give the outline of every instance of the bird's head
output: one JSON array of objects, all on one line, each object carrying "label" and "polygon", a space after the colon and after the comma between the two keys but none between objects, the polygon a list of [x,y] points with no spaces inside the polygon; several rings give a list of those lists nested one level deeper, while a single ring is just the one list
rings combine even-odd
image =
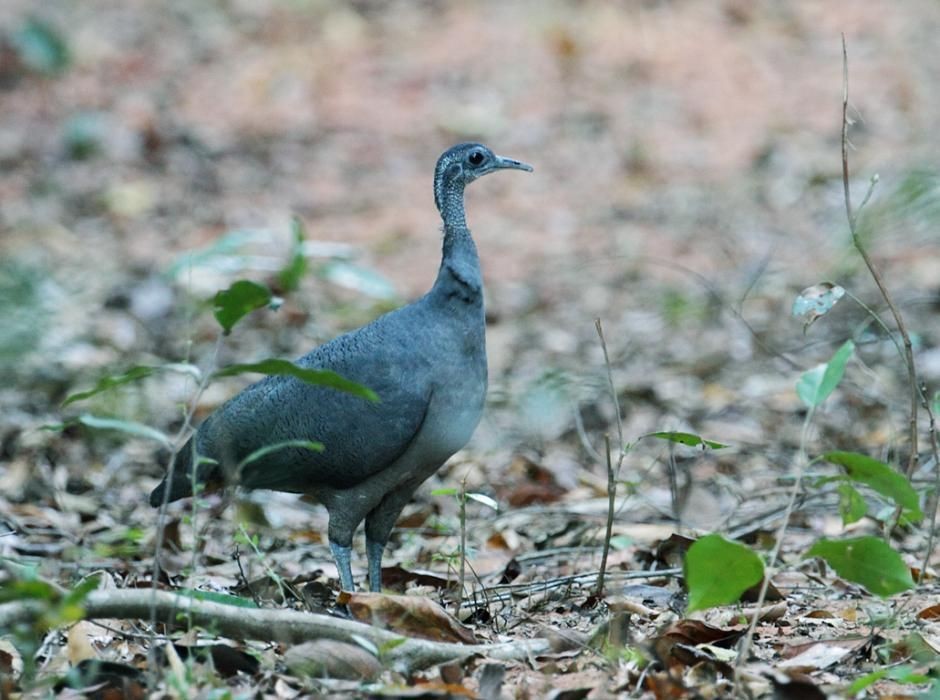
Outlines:
[{"label": "bird's head", "polygon": [[464,186],[484,175],[502,169],[514,169],[532,172],[533,168],[529,165],[516,160],[497,155],[484,145],[477,143],[462,143],[452,147],[442,154],[435,168],[434,185],[435,204],[443,214],[444,193],[455,189],[462,192]]}]

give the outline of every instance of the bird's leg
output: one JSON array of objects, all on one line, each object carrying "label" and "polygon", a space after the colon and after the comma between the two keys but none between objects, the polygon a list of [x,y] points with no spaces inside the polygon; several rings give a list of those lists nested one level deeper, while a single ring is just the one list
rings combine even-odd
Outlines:
[{"label": "bird's leg", "polygon": [[386,495],[380,503],[366,516],[365,525],[370,590],[374,592],[381,592],[381,565],[384,549],[389,539],[392,530],[403,508],[411,498],[420,481],[400,484],[397,489]]},{"label": "bird's leg", "polygon": [[382,587],[381,566],[384,550],[386,543],[370,540],[367,535],[366,546],[369,575],[369,583],[370,591],[375,592],[381,592]]},{"label": "bird's leg", "polygon": [[[342,545],[331,539],[329,543],[336,563],[338,572],[340,579],[341,589],[347,591],[354,591],[355,589],[351,569],[351,545]],[[371,556],[370,558],[370,571],[371,569]]]}]

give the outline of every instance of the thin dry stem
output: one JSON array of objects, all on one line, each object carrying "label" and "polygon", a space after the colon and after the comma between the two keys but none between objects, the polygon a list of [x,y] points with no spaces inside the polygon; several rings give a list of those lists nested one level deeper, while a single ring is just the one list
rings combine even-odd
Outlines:
[{"label": "thin dry stem", "polygon": [[934,551],[934,544],[936,532],[938,513],[938,506],[940,506],[940,445],[938,445],[938,439],[935,415],[929,401],[926,396],[926,390],[923,386],[920,393],[924,398],[923,406],[928,417],[928,432],[934,464],[935,479],[933,493],[926,508],[930,514],[930,524],[926,548],[920,572],[917,578],[919,584],[923,581],[929,565],[931,555]]},{"label": "thin dry stem", "polygon": [[598,317],[595,321],[595,326],[602,348],[610,393],[615,410],[618,439],[618,455],[615,467],[611,456],[610,435],[605,433],[605,449],[607,474],[608,508],[606,526],[601,565],[595,590],[595,597],[599,598],[603,595],[605,578],[615,511],[617,481],[626,452],[626,448],[623,437],[622,416],[612,374],[612,369],[601,321]]},{"label": "thin dry stem", "polygon": [[[850,122],[848,115],[848,64],[846,43],[844,33],[842,39],[843,69],[842,134],[841,138],[842,154],[842,171],[845,207],[853,244],[866,265],[894,319],[902,339],[910,389],[911,405],[909,423],[910,447],[910,456],[905,473],[909,479],[913,475],[919,459],[918,448],[918,408],[921,399],[911,341],[902,316],[894,302],[878,270],[871,259],[857,231],[857,211],[853,211],[851,202],[848,155],[848,129]],[[874,178],[871,186],[862,204],[868,201],[875,182]]]}]

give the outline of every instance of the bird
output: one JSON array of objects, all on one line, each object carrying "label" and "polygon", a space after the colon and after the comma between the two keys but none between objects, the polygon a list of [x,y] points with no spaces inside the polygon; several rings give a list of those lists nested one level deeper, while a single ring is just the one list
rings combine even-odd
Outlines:
[{"label": "bird", "polygon": [[[468,442],[482,416],[487,388],[487,370],[483,284],[477,249],[465,218],[464,187],[484,175],[507,169],[533,172],[531,165],[498,155],[480,143],[460,143],[444,151],[435,165],[433,184],[434,201],[442,219],[442,256],[437,276],[428,293],[318,347],[296,361],[303,368],[330,370],[371,389],[379,397],[376,403],[330,388],[308,384],[289,376],[269,376],[245,388],[210,414],[178,453],[166,475],[149,497],[153,508],[193,495],[194,484],[221,483],[249,488],[309,494],[326,507],[328,540],[343,591],[355,591],[351,565],[353,535],[364,520],[369,589],[380,592],[382,557],[396,521],[418,487]],[[316,441],[324,447],[321,453],[289,444],[254,458],[264,447],[295,441]]]}]

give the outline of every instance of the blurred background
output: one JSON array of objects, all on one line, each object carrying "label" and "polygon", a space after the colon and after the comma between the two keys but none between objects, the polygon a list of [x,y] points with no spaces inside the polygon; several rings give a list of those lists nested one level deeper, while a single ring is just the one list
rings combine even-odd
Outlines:
[{"label": "blurred background", "polygon": [[[85,412],[139,422],[172,434],[195,387],[185,376],[167,372],[60,411],[64,396],[135,365],[189,361],[206,368],[219,331],[204,301],[239,278],[271,282],[291,257],[291,216],[306,224],[309,272],[277,312],[256,311],[222,344],[220,363],[293,356],[424,292],[435,278],[440,252],[439,220],[431,192],[432,167],[441,151],[457,141],[477,140],[536,167],[532,175],[509,173],[481,181],[468,191],[468,219],[480,249],[486,282],[491,389],[487,415],[471,446],[431,484],[467,482],[513,506],[604,497],[604,467],[590,455],[615,428],[594,318],[602,318],[628,441],[653,430],[689,430],[733,446],[724,452],[662,455],[662,446],[642,446],[627,456],[625,479],[642,484],[640,501],[659,513],[670,505],[665,464],[684,467],[685,507],[706,525],[723,524],[750,491],[791,468],[804,413],[793,389],[800,372],[826,359],[849,336],[860,342],[860,361],[850,366],[845,393],[818,419],[817,447],[845,447],[904,462],[907,396],[901,362],[892,345],[859,306],[847,300],[805,332],[789,308],[800,289],[824,280],[837,282],[878,311],[885,307],[850,243],[843,201],[840,153],[843,31],[849,54],[852,192],[857,205],[875,173],[881,178],[861,220],[862,232],[913,332],[923,378],[934,387],[940,376],[937,315],[940,298],[938,141],[940,4],[928,0],[836,2],[521,0],[442,1],[236,0],[207,1],[4,0],[0,16],[0,493],[14,502],[42,501],[64,491],[106,505],[127,520],[165,467],[166,451],[145,440],[73,427],[61,433],[38,430]],[[197,420],[248,381],[238,378],[213,383],[198,401]]]}]

